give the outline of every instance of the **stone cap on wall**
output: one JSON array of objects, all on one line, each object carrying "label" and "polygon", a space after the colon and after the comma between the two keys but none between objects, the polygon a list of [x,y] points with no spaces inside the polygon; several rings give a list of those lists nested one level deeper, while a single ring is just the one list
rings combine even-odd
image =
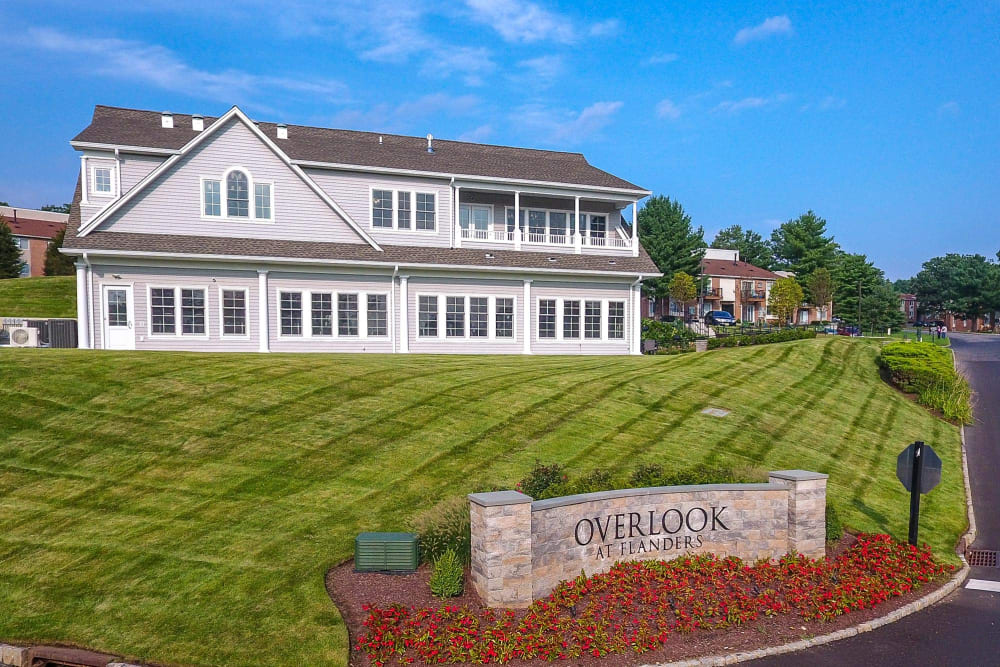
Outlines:
[{"label": "stone cap on wall", "polygon": [[541,500],[532,502],[532,511],[536,511],[582,503],[627,497],[632,497],[674,493],[732,491],[788,491],[784,485],[771,483],[746,483],[744,484],[717,484],[650,487],[604,491],[573,495]]},{"label": "stone cap on wall", "polygon": [[826,479],[830,476],[826,474],[803,470],[796,469],[792,470],[773,471],[769,473],[769,477],[793,481],[806,481],[813,480]]},{"label": "stone cap on wall", "polygon": [[475,504],[485,507],[502,506],[507,505],[528,503],[532,502],[532,498],[522,493],[511,490],[505,491],[468,494],[468,499]]}]

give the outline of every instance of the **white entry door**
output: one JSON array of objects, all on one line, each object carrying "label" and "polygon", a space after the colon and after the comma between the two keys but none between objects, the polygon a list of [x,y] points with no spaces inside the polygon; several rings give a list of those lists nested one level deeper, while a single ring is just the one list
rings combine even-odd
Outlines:
[{"label": "white entry door", "polygon": [[133,292],[131,286],[104,286],[103,291],[104,344],[105,349],[127,350],[135,349],[134,312]]}]

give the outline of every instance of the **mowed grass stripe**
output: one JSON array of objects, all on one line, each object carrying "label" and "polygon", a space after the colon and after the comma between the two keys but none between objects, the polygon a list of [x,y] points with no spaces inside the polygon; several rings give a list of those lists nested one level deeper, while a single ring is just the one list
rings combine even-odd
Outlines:
[{"label": "mowed grass stripe", "polygon": [[[353,537],[362,530],[403,528],[412,514],[443,498],[518,480],[536,460],[565,462],[575,474],[604,466],[623,476],[639,461],[684,466],[699,462],[753,463],[767,469],[801,467],[830,472],[830,492],[849,526],[905,534],[906,498],[894,475],[894,451],[919,436],[933,442],[948,467],[957,462],[958,431],[912,404],[879,380],[873,362],[876,348],[865,342],[830,338],[674,357],[608,358],[99,353],[16,349],[0,355],[0,376],[18,378],[0,390],[0,591],[14,613],[0,615],[0,641],[65,641],[167,664],[346,664],[348,649],[344,624],[322,588],[325,570],[351,555]],[[962,527],[963,492],[959,481],[948,476],[923,504],[922,534],[945,555]],[[733,410],[722,420],[698,414],[708,404]]]}]

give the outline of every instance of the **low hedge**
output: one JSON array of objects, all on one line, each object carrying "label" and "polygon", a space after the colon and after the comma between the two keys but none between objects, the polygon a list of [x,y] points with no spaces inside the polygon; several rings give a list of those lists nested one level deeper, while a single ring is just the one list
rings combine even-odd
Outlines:
[{"label": "low hedge", "polygon": [[963,424],[972,423],[971,390],[967,381],[954,368],[952,356],[948,350],[929,342],[895,342],[884,345],[876,362],[887,373],[889,381],[904,392],[916,394],[919,403],[939,411],[947,418]]},{"label": "low hedge", "polygon": [[760,334],[738,335],[712,338],[708,339],[708,349],[714,349],[724,347],[735,347],[784,342],[803,339],[815,338],[817,334],[814,329],[806,329],[792,328],[769,333]]}]

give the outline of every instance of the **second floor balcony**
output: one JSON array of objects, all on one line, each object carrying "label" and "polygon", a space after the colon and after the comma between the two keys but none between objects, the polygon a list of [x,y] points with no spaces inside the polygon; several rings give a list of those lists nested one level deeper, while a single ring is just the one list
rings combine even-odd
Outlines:
[{"label": "second floor balcony", "polygon": [[501,243],[508,243],[513,244],[517,241],[525,245],[550,245],[589,248],[609,248],[627,250],[632,248],[633,243],[630,238],[623,238],[619,233],[595,232],[578,234],[573,232],[562,232],[519,230],[496,230],[472,228],[461,228],[461,235],[462,241]]}]

